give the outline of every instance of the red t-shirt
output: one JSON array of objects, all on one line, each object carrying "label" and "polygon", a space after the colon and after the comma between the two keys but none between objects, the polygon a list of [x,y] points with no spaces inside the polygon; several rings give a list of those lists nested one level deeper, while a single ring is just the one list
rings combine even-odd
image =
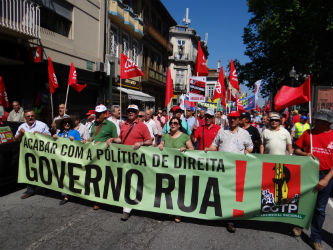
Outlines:
[{"label": "red t-shirt", "polygon": [[292,122],[293,126],[296,122],[300,122],[300,116],[298,115],[294,115],[292,119]]},{"label": "red t-shirt", "polygon": [[132,126],[132,124],[129,124],[127,121],[123,123],[120,129],[120,133],[119,137],[122,141],[122,144],[127,145],[133,145],[137,142],[143,142],[151,139],[151,136],[148,127],[142,122],[137,121],[139,120],[135,120],[136,124],[130,132],[125,141],[126,142],[123,142],[128,132]]},{"label": "red t-shirt", "polygon": [[[211,145],[217,134],[220,129],[220,126],[215,124],[214,124],[209,128],[209,130],[207,126],[201,126],[195,130],[194,137],[198,139],[198,150],[204,150],[203,145],[203,140],[204,142],[204,147],[208,147]],[[204,141],[203,139],[204,136]]]},{"label": "red t-shirt", "polygon": [[[312,132],[312,145],[313,155],[319,159],[319,170],[330,170],[333,165],[333,131],[331,130],[328,132],[323,132],[319,133],[314,130]],[[308,153],[310,153],[310,137],[309,130],[308,130],[303,133],[303,135],[296,141],[296,145],[303,149]]]},{"label": "red t-shirt", "polygon": [[205,125],[205,117],[201,118],[200,117],[199,115],[197,118],[197,119],[199,123],[199,126],[201,126]]}]

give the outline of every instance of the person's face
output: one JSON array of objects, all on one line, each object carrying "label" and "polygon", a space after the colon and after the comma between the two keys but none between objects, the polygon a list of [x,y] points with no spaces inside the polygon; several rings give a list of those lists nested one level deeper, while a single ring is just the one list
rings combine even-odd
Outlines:
[{"label": "person's face", "polygon": [[58,108],[59,115],[62,116],[65,114],[65,105],[64,104],[60,104]]},{"label": "person's face", "polygon": [[117,119],[121,118],[120,117],[120,108],[115,108],[112,113],[112,116],[116,118]]},{"label": "person's face", "polygon": [[104,113],[96,113],[96,121],[99,122],[103,122],[105,120],[106,116],[106,112],[102,112]]},{"label": "person's face", "polygon": [[87,119],[91,122],[92,121],[95,119],[95,115],[91,114],[90,114]]},{"label": "person's face", "polygon": [[239,126],[242,127],[246,125],[247,121],[247,119],[245,118],[243,118],[239,120]]},{"label": "person's face", "polygon": [[156,114],[160,117],[161,117],[163,112],[161,111],[163,110],[158,110],[158,114]]},{"label": "person's face", "polygon": [[69,130],[70,128],[70,123],[67,121],[66,120],[63,124],[65,130]]},{"label": "person's face", "polygon": [[138,120],[141,122],[143,122],[145,118],[145,116],[144,112],[140,111],[138,114]]},{"label": "person's face", "polygon": [[179,131],[180,125],[177,119],[172,119],[169,124],[170,125],[170,129],[172,132],[176,132],[178,129]]},{"label": "person's face", "polygon": [[25,117],[26,121],[29,126],[33,125],[33,124],[35,121],[36,120],[35,115],[33,111],[31,111],[26,113],[25,112]]},{"label": "person's face", "polygon": [[192,110],[188,109],[186,112],[186,117],[191,117],[192,115]]},{"label": "person's face", "polygon": [[20,107],[19,103],[15,102],[13,102],[12,105],[14,110],[17,112],[19,111]]},{"label": "person's face", "polygon": [[138,118],[138,111],[134,109],[131,109],[127,110],[127,116],[129,121],[133,121]]},{"label": "person's face", "polygon": [[268,117],[267,116],[263,116],[262,118],[262,122],[264,125],[268,125]]},{"label": "person's face", "polygon": [[205,125],[207,126],[211,126],[209,125],[213,124],[214,118],[215,117],[208,114],[205,114]]},{"label": "person's face", "polygon": [[205,113],[205,110],[200,110],[200,117],[204,117]]},{"label": "person's face", "polygon": [[167,114],[167,112],[166,111],[162,111],[162,116],[166,116]]},{"label": "person's face", "polygon": [[275,129],[279,127],[280,125],[280,120],[278,119],[271,119],[269,120],[270,124],[270,127],[273,129]]},{"label": "person's face", "polygon": [[148,121],[151,119],[151,111],[147,110],[145,112],[145,120]]},{"label": "person's face", "polygon": [[221,118],[222,117],[222,113],[221,112],[217,112],[216,115],[217,118]]},{"label": "person's face", "polygon": [[234,128],[238,126],[239,124],[239,119],[240,121],[239,117],[228,117],[229,126],[232,128]]},{"label": "person's face", "polygon": [[176,117],[181,118],[182,112],[181,110],[178,110],[176,111],[172,114]]}]

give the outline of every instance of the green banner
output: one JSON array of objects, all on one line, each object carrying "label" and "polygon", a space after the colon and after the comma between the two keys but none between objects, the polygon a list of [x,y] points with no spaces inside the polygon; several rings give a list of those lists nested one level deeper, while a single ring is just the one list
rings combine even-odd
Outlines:
[{"label": "green banner", "polygon": [[61,138],[56,140],[50,137],[37,134],[25,133],[21,143],[20,152],[18,181],[43,187],[101,203],[147,211],[211,220],[230,219],[247,219],[267,221],[275,221],[293,224],[302,227],[308,227],[311,220],[317,194],[313,190],[318,181],[319,163],[310,157],[265,155],[252,154],[246,155],[232,153],[193,151],[180,152],[179,150],[166,148],[162,151],[153,147],[142,147],[138,150],[134,150],[131,146],[112,144],[108,147],[103,143],[97,144],[89,143],[83,144],[79,142]]}]

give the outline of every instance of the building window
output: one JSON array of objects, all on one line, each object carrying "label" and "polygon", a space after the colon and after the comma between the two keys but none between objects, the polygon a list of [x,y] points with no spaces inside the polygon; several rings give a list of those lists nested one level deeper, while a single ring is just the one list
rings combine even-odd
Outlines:
[{"label": "building window", "polygon": [[215,85],[209,84],[207,84],[206,87],[206,97],[212,98],[213,97]]},{"label": "building window", "polygon": [[184,55],[185,49],[185,40],[177,40],[178,50],[177,58],[180,59],[182,59]]},{"label": "building window", "polygon": [[127,35],[123,33],[122,38],[122,43],[123,47],[122,50],[124,54],[128,57],[130,56],[129,54],[130,50],[130,46],[129,39],[128,35]]},{"label": "building window", "polygon": [[[69,38],[72,24],[72,22],[68,19],[45,7],[41,7],[40,16],[40,26],[44,28],[64,36]],[[72,13],[72,8],[70,10]]]},{"label": "building window", "polygon": [[132,44],[133,48],[132,52],[133,56],[132,58],[136,65],[140,65],[137,63],[139,63],[139,59],[140,51],[139,45],[137,41],[133,39],[133,40]]},{"label": "building window", "polygon": [[175,87],[176,91],[180,91],[184,89],[185,83],[185,70],[181,69],[177,69],[176,72]]},{"label": "building window", "polygon": [[110,34],[110,54],[115,57],[120,57],[118,56],[119,52],[119,36],[118,29],[112,26],[111,25]]}]

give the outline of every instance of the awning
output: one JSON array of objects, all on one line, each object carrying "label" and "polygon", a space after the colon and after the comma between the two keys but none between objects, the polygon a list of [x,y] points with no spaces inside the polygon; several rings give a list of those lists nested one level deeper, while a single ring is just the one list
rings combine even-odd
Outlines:
[{"label": "awning", "polygon": [[120,90],[128,95],[128,99],[139,100],[139,101],[148,102],[155,102],[155,97],[149,95],[140,91],[138,91],[130,89],[120,87],[116,87],[119,92]]}]

